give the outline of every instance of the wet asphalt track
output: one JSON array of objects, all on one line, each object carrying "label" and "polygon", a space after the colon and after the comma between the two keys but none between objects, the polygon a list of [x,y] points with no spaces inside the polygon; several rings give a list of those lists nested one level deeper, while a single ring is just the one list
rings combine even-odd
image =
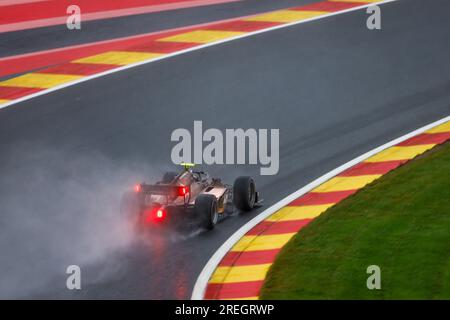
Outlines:
[{"label": "wet asphalt track", "polygon": [[[170,159],[170,133],[177,128],[192,128],[194,120],[203,120],[204,128],[280,128],[280,170],[277,176],[258,176],[259,167],[217,166],[206,169],[230,182],[242,173],[254,175],[267,207],[328,171],[375,147],[419,127],[450,114],[450,67],[448,63],[450,27],[448,0],[404,0],[383,6],[383,31],[370,31],[365,28],[365,12],[359,11],[299,25],[212,47],[107,76],[27,101],[0,111],[0,176],[19,176],[17,184],[25,183],[23,173],[33,169],[35,162],[26,157],[17,160],[16,155],[50,149],[68,157],[88,157],[100,153],[113,168],[148,166],[152,172],[162,173]],[[231,234],[257,213],[229,218],[219,225],[214,232],[202,233],[183,240],[171,241],[166,236],[148,245],[134,245],[125,250],[117,251],[91,266],[83,269],[83,290],[69,293],[65,288],[64,271],[58,272],[44,288],[24,296],[43,298],[119,298],[170,299],[189,298],[197,276],[211,255]],[[3,248],[2,256],[10,261],[16,247],[22,247],[19,241]],[[101,277],[97,276],[112,266],[121,266]],[[62,189],[67,180],[61,179],[53,187]],[[0,190],[6,191],[10,186],[0,180]],[[76,176],[90,175],[90,171],[76,171]],[[0,201],[6,203],[8,193],[3,192]],[[29,239],[31,248],[41,238]],[[45,266],[45,257],[32,250],[41,258],[40,264]],[[35,192],[46,194],[55,191],[39,189]],[[23,202],[34,200],[26,192]],[[8,221],[3,220],[0,228],[8,228]]]}]

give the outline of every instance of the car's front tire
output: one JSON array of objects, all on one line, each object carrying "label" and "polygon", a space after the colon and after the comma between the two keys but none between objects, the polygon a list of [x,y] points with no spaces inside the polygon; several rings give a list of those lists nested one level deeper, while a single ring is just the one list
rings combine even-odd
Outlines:
[{"label": "car's front tire", "polygon": [[244,176],[245,177],[239,177],[235,180],[233,188],[233,202],[235,206],[238,210],[246,212],[252,210],[255,205],[256,199],[256,189],[255,184],[252,178]]}]

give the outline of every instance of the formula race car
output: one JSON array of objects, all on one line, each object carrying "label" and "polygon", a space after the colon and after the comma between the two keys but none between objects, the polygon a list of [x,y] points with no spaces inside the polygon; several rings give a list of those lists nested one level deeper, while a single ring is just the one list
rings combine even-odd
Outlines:
[{"label": "formula race car", "polygon": [[134,190],[124,194],[121,203],[121,211],[125,214],[131,216],[141,227],[155,224],[170,225],[196,224],[209,230],[213,229],[219,220],[235,211],[246,212],[251,210],[263,201],[256,189],[254,181],[251,177],[238,177],[232,186],[223,183],[220,179],[212,178],[206,173],[202,171],[193,171],[194,164],[188,163],[182,163],[183,169],[181,173],[171,172],[165,173],[161,181],[154,184],[141,183],[135,186]]}]

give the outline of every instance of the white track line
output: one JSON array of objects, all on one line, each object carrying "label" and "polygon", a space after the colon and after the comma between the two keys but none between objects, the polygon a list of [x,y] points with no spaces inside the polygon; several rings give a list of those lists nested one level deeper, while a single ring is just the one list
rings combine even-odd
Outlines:
[{"label": "white track line", "polygon": [[49,0],[0,0],[0,7],[3,6],[7,6],[23,4],[48,1]]},{"label": "white track line", "polygon": [[296,191],[270,207],[255,217],[244,225],[228,238],[209,260],[201,272],[195,283],[192,294],[191,299],[195,300],[199,300],[203,299],[207,284],[212,274],[224,256],[234,245],[242,237],[250,230],[259,223],[296,199],[322,184],[342,172],[372,156],[386,149],[448,121],[450,121],[450,116],[447,117],[420,128],[414,131],[400,137],[372,150],[352,160],[329,172]]},{"label": "white track line", "polygon": [[158,61],[202,49],[216,45],[229,42],[272,31],[300,24],[322,19],[333,16],[359,10],[376,5],[380,5],[392,2],[398,1],[400,0],[386,0],[380,2],[363,5],[356,7],[311,18],[281,25],[257,31],[246,33],[242,35],[210,43],[179,51],[159,57],[124,66],[118,68],[82,78],[78,80],[50,88],[12,101],[4,104],[0,105],[0,109],[6,108],[15,104],[40,96],[71,86],[87,81],[125,70],[146,64]]}]

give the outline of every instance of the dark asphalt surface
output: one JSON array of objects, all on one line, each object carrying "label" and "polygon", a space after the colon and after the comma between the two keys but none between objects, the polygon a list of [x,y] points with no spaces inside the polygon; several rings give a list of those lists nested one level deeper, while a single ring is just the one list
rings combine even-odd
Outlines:
[{"label": "dark asphalt surface", "polygon": [[82,22],[82,30],[70,30],[64,25],[46,27],[5,33],[0,33],[0,57],[3,57],[68,46],[135,35],[174,28],[232,18],[310,3],[315,1],[311,0],[244,0],[236,2],[159,12],[100,20]]},{"label": "dark asphalt surface", "polygon": [[[0,271],[0,277],[4,277],[0,294],[12,296],[5,283],[15,288],[18,296],[45,298],[117,298],[170,299],[189,298],[196,278],[208,259],[225,240],[256,213],[232,217],[219,224],[216,230],[187,237],[168,235],[153,236],[148,242],[123,246],[109,226],[117,215],[105,198],[116,204],[115,192],[140,175],[154,179],[170,166],[171,132],[178,127],[192,130],[194,120],[203,120],[203,128],[280,128],[280,172],[274,176],[258,176],[259,166],[213,166],[204,168],[230,182],[239,174],[253,175],[265,200],[265,208],[336,167],[392,139],[450,114],[450,66],[447,62],[450,51],[450,21],[447,16],[450,6],[447,0],[404,0],[382,6],[382,31],[368,31],[365,26],[366,12],[358,11],[270,32],[197,51],[93,80],[24,102],[0,111],[0,200],[5,210],[1,223],[1,255],[8,262]],[[74,293],[65,289],[65,266],[69,264],[82,264],[83,289]],[[86,215],[80,199],[89,200],[92,215]]]}]

